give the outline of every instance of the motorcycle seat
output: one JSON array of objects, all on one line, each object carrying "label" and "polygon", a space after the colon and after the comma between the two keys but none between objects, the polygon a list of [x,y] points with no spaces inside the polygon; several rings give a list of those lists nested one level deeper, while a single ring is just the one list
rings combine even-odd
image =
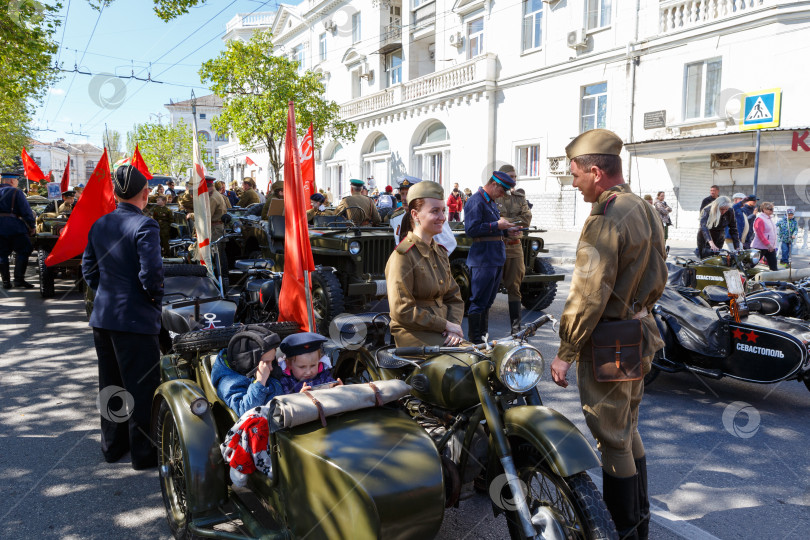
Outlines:
[{"label": "motorcycle seat", "polygon": [[236,270],[245,271],[251,269],[257,268],[268,269],[272,268],[273,264],[273,260],[263,259],[241,259],[236,261],[234,265]]},{"label": "motorcycle seat", "polygon": [[703,292],[704,297],[711,303],[718,304],[724,304],[729,301],[728,290],[724,287],[719,286],[715,285],[712,285],[704,287]]}]

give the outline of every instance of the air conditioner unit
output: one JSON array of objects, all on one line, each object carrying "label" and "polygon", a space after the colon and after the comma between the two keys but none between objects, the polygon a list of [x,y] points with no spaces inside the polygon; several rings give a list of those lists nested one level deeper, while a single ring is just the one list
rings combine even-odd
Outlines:
[{"label": "air conditioner unit", "polygon": [[584,29],[580,29],[567,33],[567,45],[571,48],[578,49],[583,48],[587,46],[587,35]]},{"label": "air conditioner unit", "polygon": [[550,175],[557,176],[570,176],[570,160],[565,156],[556,156],[554,157],[548,157],[548,171]]},{"label": "air conditioner unit", "polygon": [[455,33],[451,33],[449,37],[449,41],[450,45],[460,49],[463,45],[464,39],[460,31]]},{"label": "air conditioner unit", "polygon": [[755,161],[755,153],[751,152],[733,152],[731,153],[723,153],[711,154],[711,169],[714,170],[736,169],[743,168],[753,168]]},{"label": "air conditioner unit", "polygon": [[359,77],[367,80],[370,82],[372,82],[374,78],[374,69],[363,72],[360,73]]},{"label": "air conditioner unit", "polygon": [[337,26],[335,22],[331,19],[330,19],[323,21],[323,26],[326,31],[334,32],[335,31]]}]

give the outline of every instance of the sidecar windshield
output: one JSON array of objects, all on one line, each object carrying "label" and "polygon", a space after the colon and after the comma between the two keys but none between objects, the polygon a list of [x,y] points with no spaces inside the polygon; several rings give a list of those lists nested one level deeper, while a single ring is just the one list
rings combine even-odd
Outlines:
[{"label": "sidecar windshield", "polygon": [[219,296],[219,290],[217,285],[212,278],[207,276],[203,277],[197,276],[171,276],[164,279],[164,294],[167,295],[167,302],[172,302],[186,300],[179,295],[182,295],[190,299],[197,298],[209,298]]}]

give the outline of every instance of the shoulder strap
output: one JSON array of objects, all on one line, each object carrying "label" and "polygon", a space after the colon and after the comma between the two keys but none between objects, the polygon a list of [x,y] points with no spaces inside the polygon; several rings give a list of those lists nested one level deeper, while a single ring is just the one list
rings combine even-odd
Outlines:
[{"label": "shoulder strap", "polygon": [[602,202],[593,206],[592,210],[590,215],[605,215],[607,211],[609,205],[615,200],[619,193],[612,195]]}]

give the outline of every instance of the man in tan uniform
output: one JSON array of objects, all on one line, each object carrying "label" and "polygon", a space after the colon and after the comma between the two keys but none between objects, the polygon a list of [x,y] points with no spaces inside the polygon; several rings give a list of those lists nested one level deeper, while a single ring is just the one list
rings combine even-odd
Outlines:
[{"label": "man in tan uniform", "polygon": [[60,214],[71,214],[72,210],[75,203],[75,192],[71,190],[62,193],[63,202],[58,206],[57,213]]},{"label": "man in tan uniform", "polygon": [[604,498],[621,538],[647,539],[649,523],[645,451],[638,429],[639,406],[643,395],[643,381],[597,382],[594,378],[590,336],[599,321],[640,319],[643,331],[642,348],[643,373],[648,373],[653,354],[663,346],[651,309],[664,291],[667,275],[662,222],[655,216],[651,206],[632,192],[623,179],[620,155],[622,140],[609,130],[596,129],[581,134],[566,147],[575,186],[593,207],[581,233],[569,297],[564,308],[560,326],[561,346],[551,366],[552,378],[560,386],[567,387],[566,374],[572,363],[577,363],[577,380],[584,416],[602,455]]},{"label": "man in tan uniform", "polygon": [[370,224],[377,226],[381,224],[381,218],[375,204],[368,196],[362,195],[362,190],[365,186],[364,181],[357,179],[350,179],[351,195],[344,198],[339,204],[336,209],[336,215],[345,215],[358,226],[362,226]]},{"label": "man in tan uniform", "polygon": [[238,201],[237,206],[244,208],[252,204],[259,203],[260,199],[258,194],[255,190],[255,181],[251,178],[247,177],[243,179],[243,192]]},{"label": "man in tan uniform", "polygon": [[320,193],[315,193],[310,196],[311,207],[306,213],[308,223],[313,225],[314,218],[317,216],[330,216],[335,215],[335,211],[332,209],[325,206],[325,196]]},{"label": "man in tan uniform", "polygon": [[[212,229],[211,230],[211,241],[214,242],[225,235],[225,227],[222,218],[227,212],[227,203],[225,197],[216,190],[214,184],[215,178],[212,176],[206,176],[206,181],[209,197]],[[224,240],[215,246],[219,255],[221,272],[223,283],[227,284],[228,270],[228,264],[224,242],[228,240]]]},{"label": "man in tan uniform", "polygon": [[261,219],[268,220],[268,215],[271,202],[274,199],[283,199],[284,181],[276,181],[271,186],[271,193],[267,198],[262,210]]},{"label": "man in tan uniform", "polygon": [[[520,289],[525,273],[524,255],[520,237],[510,237],[505,239],[506,255],[506,261],[503,269],[502,282],[507,291],[509,313],[512,333],[520,332],[521,308],[521,296]],[[524,195],[516,193],[514,189],[506,192],[504,196],[496,200],[502,217],[513,223],[522,227],[527,227],[531,224],[532,215]],[[518,179],[515,168],[507,164],[500,167],[500,171],[509,175],[514,180]]]}]

